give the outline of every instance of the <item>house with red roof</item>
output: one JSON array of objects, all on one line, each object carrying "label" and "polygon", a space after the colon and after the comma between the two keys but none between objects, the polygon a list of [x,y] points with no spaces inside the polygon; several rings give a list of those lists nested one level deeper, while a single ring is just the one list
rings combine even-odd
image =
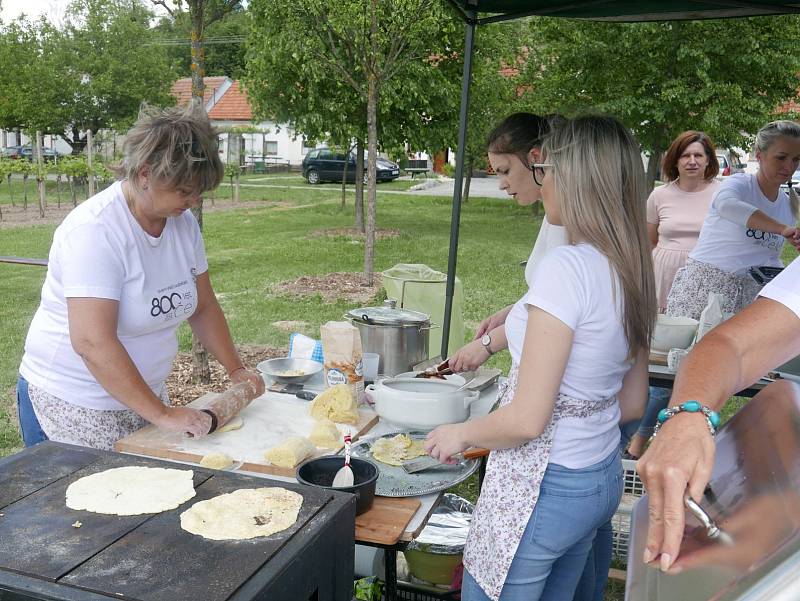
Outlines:
[{"label": "house with red roof", "polygon": [[[248,101],[246,91],[240,81],[224,77],[205,77],[204,104],[212,124],[220,130],[219,151],[224,162],[238,162],[244,166],[262,163],[268,165],[299,165],[309,148],[305,147],[303,135],[293,130],[286,124],[281,124],[270,121],[255,121]],[[191,97],[191,78],[178,79],[173,85],[171,92],[179,105],[188,103]]]}]

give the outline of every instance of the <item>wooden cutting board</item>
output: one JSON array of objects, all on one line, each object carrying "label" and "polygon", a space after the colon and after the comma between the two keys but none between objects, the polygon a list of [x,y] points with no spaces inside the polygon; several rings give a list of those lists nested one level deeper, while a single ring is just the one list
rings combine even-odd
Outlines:
[{"label": "wooden cutting board", "polygon": [[[117,451],[188,462],[197,463],[208,453],[217,452],[225,453],[242,464],[238,469],[269,474],[294,477],[295,468],[283,468],[270,464],[264,457],[264,452],[292,436],[309,436],[314,421],[308,413],[310,404],[291,395],[268,392],[255,400],[239,414],[244,423],[241,429],[228,432],[216,432],[205,437],[194,439],[180,433],[168,432],[150,425],[118,441],[114,446]],[[369,430],[378,420],[377,414],[369,408],[360,408],[358,421],[356,425],[338,424],[341,433],[349,432],[355,439]],[[206,408],[216,395],[208,394],[187,405],[197,409]],[[315,456],[334,454],[341,449],[317,449]]]},{"label": "wooden cutting board", "polygon": [[397,543],[414,515],[421,505],[419,500],[412,498],[395,498],[376,496],[373,505],[370,510],[356,517],[355,526],[355,541],[384,545],[392,545]]}]

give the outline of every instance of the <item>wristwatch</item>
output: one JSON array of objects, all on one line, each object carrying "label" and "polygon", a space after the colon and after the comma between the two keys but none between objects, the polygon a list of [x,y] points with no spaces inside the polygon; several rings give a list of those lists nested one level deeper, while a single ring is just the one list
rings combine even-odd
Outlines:
[{"label": "wristwatch", "polygon": [[491,336],[487,333],[481,337],[480,341],[484,348],[491,357],[494,353],[490,346],[492,341]]}]

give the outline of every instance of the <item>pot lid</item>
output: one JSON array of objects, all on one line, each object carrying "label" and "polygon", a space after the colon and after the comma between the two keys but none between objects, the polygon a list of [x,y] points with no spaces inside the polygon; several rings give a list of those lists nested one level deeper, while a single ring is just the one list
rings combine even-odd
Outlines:
[{"label": "pot lid", "polygon": [[381,306],[379,307],[364,307],[351,310],[347,313],[347,317],[360,323],[396,326],[415,326],[428,325],[430,320],[430,316],[423,313],[406,309],[400,309],[387,306]]}]

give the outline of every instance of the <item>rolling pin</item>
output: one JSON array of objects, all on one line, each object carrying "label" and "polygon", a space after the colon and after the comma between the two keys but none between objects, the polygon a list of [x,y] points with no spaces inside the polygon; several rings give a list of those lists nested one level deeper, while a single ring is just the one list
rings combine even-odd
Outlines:
[{"label": "rolling pin", "polygon": [[211,416],[211,428],[207,434],[211,433],[224,425],[241,412],[257,396],[257,392],[255,384],[249,381],[243,381],[227,389],[211,402],[209,406],[201,410]]}]

